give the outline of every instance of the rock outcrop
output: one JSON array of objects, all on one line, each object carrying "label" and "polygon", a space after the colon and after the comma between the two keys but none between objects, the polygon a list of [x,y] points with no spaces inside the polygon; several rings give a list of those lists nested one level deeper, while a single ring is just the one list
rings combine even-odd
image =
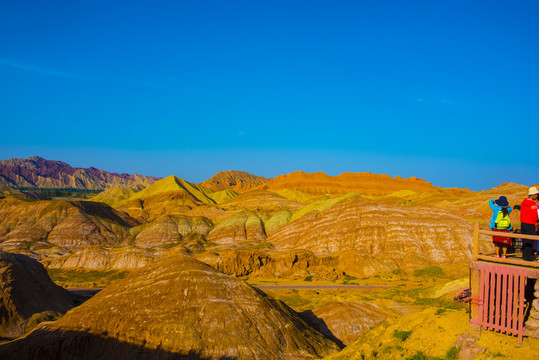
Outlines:
[{"label": "rock outcrop", "polygon": [[209,219],[202,217],[192,217],[181,215],[166,215],[148,224],[143,225],[133,230],[138,232],[133,241],[133,245],[144,248],[168,248],[180,244],[201,248],[206,241],[206,237],[213,228],[213,224]]},{"label": "rock outcrop", "polygon": [[319,309],[302,313],[302,317],[306,319],[311,324],[322,333],[330,338],[334,337],[347,346],[380,322],[393,315],[391,312],[384,309],[375,304],[365,303],[332,302]]},{"label": "rock outcrop", "polygon": [[297,201],[288,199],[274,192],[262,190],[252,190],[241,194],[229,200],[218,204],[226,210],[245,209],[252,210],[261,209],[270,213],[274,213],[283,210],[296,210],[302,208],[304,205],[297,202]]},{"label": "rock outcrop", "polygon": [[539,282],[537,279],[534,286],[534,300],[533,300],[530,308],[529,317],[525,323],[525,327],[526,335],[539,340]]},{"label": "rock outcrop", "polygon": [[240,277],[247,276],[250,278],[279,278],[298,279],[302,280],[309,277],[313,280],[324,280],[326,281],[345,278],[345,272],[341,270],[337,270],[338,264],[338,257],[318,257],[311,252],[306,250],[291,250],[279,252],[264,252],[257,250],[230,250],[219,253],[208,252],[197,254],[196,258],[227,274]]},{"label": "rock outcrop", "polygon": [[250,244],[256,244],[265,241],[266,237],[263,220],[255,214],[250,212],[242,212],[226,219],[217,224],[213,230],[209,233],[207,238],[210,242],[221,245],[232,246],[236,246]]},{"label": "rock outcrop", "polygon": [[43,325],[23,339],[0,346],[0,356],[4,359],[37,359],[42,360],[63,358],[96,359],[136,358],[141,359],[251,359],[310,359],[322,357],[338,351],[338,346],[310,327],[291,309],[238,279],[221,273],[189,256],[180,255],[171,257],[133,272],[124,279],[115,282],[80,306],[70,311],[56,322]]},{"label": "rock outcrop", "polygon": [[243,171],[220,171],[211,178],[203,182],[202,185],[215,191],[229,190],[233,190],[239,193],[253,189],[269,181],[267,178],[250,174]]},{"label": "rock outcrop", "polygon": [[309,194],[316,194],[320,195],[329,194],[345,194],[353,192],[362,195],[366,195],[373,196],[390,194],[397,191],[405,189],[416,192],[431,191],[437,188],[424,180],[413,177],[409,178],[402,178],[399,176],[393,178],[388,175],[380,175],[369,173],[344,173],[337,176],[330,176],[322,172],[312,173],[306,173],[301,171],[297,171],[286,175],[280,175],[260,187],[262,189],[275,190],[284,189],[297,190]]},{"label": "rock outcrop", "polygon": [[59,161],[46,160],[38,156],[34,156],[27,159],[14,158],[5,160],[0,160],[0,185],[6,185],[16,187],[64,188],[71,188],[95,190],[116,187],[131,187],[141,185],[146,186],[158,180],[159,178],[148,176],[111,173],[91,167],[92,168],[74,168],[66,163]]},{"label": "rock outcrop", "polygon": [[213,192],[212,190],[186,181],[174,176],[170,176],[156,182],[131,196],[123,201],[116,204],[117,208],[125,211],[133,217],[145,221],[152,221],[161,216],[168,214],[183,214],[196,207],[202,205],[211,205],[216,203],[210,196]]},{"label": "rock outcrop", "polygon": [[354,273],[358,276],[372,275],[379,270],[400,268],[407,270],[425,266],[431,264],[458,263],[466,263],[471,256],[472,226],[461,218],[437,208],[415,207],[390,207],[356,196],[352,196],[336,203],[323,211],[314,210],[283,226],[269,236],[267,240],[278,250],[297,249],[307,249],[318,255],[340,255],[339,263],[346,268],[346,273]]},{"label": "rock outcrop", "polygon": [[121,187],[119,188],[113,188],[107,189],[93,197],[89,199],[90,201],[101,202],[113,207],[116,207],[142,189]]},{"label": "rock outcrop", "polygon": [[26,256],[18,254],[11,254],[0,251],[0,338],[16,338],[28,330],[30,323],[35,322],[41,318],[62,314],[74,306],[73,300],[64,289],[54,284],[50,279],[44,267],[37,261]]},{"label": "rock outcrop", "polygon": [[64,248],[80,248],[91,245],[111,245],[120,244],[122,240],[130,235],[129,229],[140,223],[126,214],[101,203],[82,201],[34,201],[28,202],[9,199],[0,200],[0,249],[7,251],[16,250],[36,250],[50,247],[54,245]]},{"label": "rock outcrop", "polygon": [[50,258],[46,257],[41,260],[48,268],[52,268],[92,270],[108,270],[112,269],[119,270],[128,270],[140,268],[148,264],[152,263],[165,257],[166,251],[157,251],[129,246],[112,248],[96,245],[92,245],[82,249],[76,250],[70,250],[60,256]]}]

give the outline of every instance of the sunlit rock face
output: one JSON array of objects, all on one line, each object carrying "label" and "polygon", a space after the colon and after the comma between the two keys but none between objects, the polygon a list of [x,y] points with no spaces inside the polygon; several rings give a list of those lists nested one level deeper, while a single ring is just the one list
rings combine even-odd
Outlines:
[{"label": "sunlit rock face", "polygon": [[231,250],[218,253],[208,252],[195,255],[197,259],[227,274],[240,277],[245,276],[252,278],[279,278],[298,279],[302,280],[308,277],[312,280],[331,280],[340,279],[345,277],[345,272],[341,270],[337,270],[338,261],[338,257],[318,257],[311,252],[306,250],[290,250],[279,252],[264,252],[257,250]]},{"label": "sunlit rock face", "polygon": [[360,336],[385,319],[393,315],[388,311],[374,304],[364,303],[332,302],[319,309],[302,313],[302,317],[312,324],[321,332],[329,337],[333,336],[345,345],[350,344]]},{"label": "sunlit rock face", "polygon": [[152,221],[166,214],[183,214],[201,205],[209,205],[217,203],[210,196],[213,192],[212,190],[189,182],[175,176],[169,176],[154,183],[142,190],[121,201],[116,202],[116,207],[121,210],[126,212],[131,216],[140,220],[147,221]]},{"label": "sunlit rock face", "polygon": [[211,178],[203,182],[202,185],[216,191],[220,191],[230,189],[240,193],[257,187],[267,182],[269,179],[260,176],[256,176],[242,171],[222,171],[217,173]]},{"label": "sunlit rock face", "polygon": [[286,175],[280,175],[266,183],[261,188],[272,190],[283,189],[288,189],[297,190],[309,194],[345,194],[353,192],[363,195],[377,196],[390,194],[398,190],[406,189],[417,192],[426,191],[431,191],[437,188],[424,180],[413,177],[409,178],[402,178],[398,176],[394,178],[388,175],[381,175],[369,173],[344,173],[338,176],[330,176],[322,172],[312,173],[306,173],[301,171],[297,171]]},{"label": "sunlit rock face", "polygon": [[237,278],[221,273],[209,266],[187,255],[177,255],[147,266],[132,273],[124,279],[115,282],[95,296],[54,323],[46,324],[25,338],[0,347],[0,357],[8,359],[51,359],[66,358],[89,359],[114,359],[119,358],[158,359],[307,359],[320,358],[339,351],[337,345],[307,325],[296,313],[281,302],[274,300]]},{"label": "sunlit rock face", "polygon": [[46,313],[61,314],[75,305],[64,289],[54,284],[49,278],[45,269],[39,262],[26,256],[18,254],[11,254],[0,251],[0,337],[7,338],[14,338],[24,333],[29,319],[33,316]]},{"label": "sunlit rock face", "polygon": [[203,244],[207,235],[213,228],[213,224],[209,219],[202,217],[193,217],[178,215],[166,215],[151,223],[143,226],[141,231],[135,236],[133,244],[138,247],[147,248],[166,248],[180,244],[193,245],[198,243]]},{"label": "sunlit rock face", "polygon": [[394,207],[384,205],[355,196],[343,200],[324,210],[310,212],[278,229],[267,239],[277,250],[296,249],[307,249],[318,255],[341,255],[341,265],[346,264],[347,273],[355,273],[359,275],[370,275],[379,270],[399,268],[410,269],[435,264],[464,263],[468,261],[471,255],[472,235],[472,226],[461,218],[441,209],[428,207]]},{"label": "sunlit rock face", "polygon": [[116,248],[111,248],[93,245],[77,250],[72,250],[65,253],[61,256],[53,258],[45,258],[41,261],[49,268],[100,270],[108,270],[112,269],[119,270],[127,270],[136,269],[158,260],[164,257],[165,253],[158,251],[152,251],[145,249],[128,246]]},{"label": "sunlit rock face", "polygon": [[159,178],[148,176],[111,173],[94,168],[74,168],[64,162],[47,160],[37,156],[26,159],[20,159],[16,158],[4,160],[0,160],[0,176],[3,185],[26,187],[55,188],[72,188],[96,190],[114,187],[127,187],[146,186],[158,180]]},{"label": "sunlit rock face", "polygon": [[266,235],[263,220],[255,214],[250,212],[241,212],[243,213],[236,214],[218,223],[212,231],[208,235],[208,241],[219,245],[236,246],[248,243],[258,243],[266,240]]},{"label": "sunlit rock face", "polygon": [[254,250],[231,250],[218,253],[207,252],[196,255],[196,258],[222,272],[236,277],[247,276],[255,272],[268,264],[271,260],[270,256],[260,251]]},{"label": "sunlit rock face", "polygon": [[116,245],[130,235],[129,229],[139,223],[126,214],[116,210],[105,204],[85,201],[36,201],[28,202],[11,199],[0,200],[0,248],[5,251],[16,250],[36,250],[54,245],[65,248],[80,248],[91,245]]}]

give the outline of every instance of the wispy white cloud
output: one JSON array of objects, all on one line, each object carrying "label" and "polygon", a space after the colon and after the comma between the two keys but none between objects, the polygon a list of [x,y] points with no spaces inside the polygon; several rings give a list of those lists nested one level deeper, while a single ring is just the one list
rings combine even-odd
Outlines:
[{"label": "wispy white cloud", "polygon": [[441,104],[448,105],[455,105],[454,101],[443,98],[427,98],[421,97],[415,99],[415,102],[419,104],[426,104],[437,105]]},{"label": "wispy white cloud", "polygon": [[21,70],[45,75],[83,80],[84,81],[94,81],[108,83],[112,82],[115,83],[124,84],[154,88],[159,88],[175,86],[178,82],[178,80],[172,76],[167,74],[161,81],[155,82],[149,82],[133,78],[128,78],[116,75],[117,74],[79,74],[60,71],[57,70],[16,61],[9,60],[4,58],[0,58],[0,68],[2,67]]},{"label": "wispy white cloud", "polygon": [[31,72],[48,75],[54,76],[65,77],[71,78],[78,77],[78,75],[71,73],[64,72],[42,67],[9,60],[0,58],[0,66],[18,69]]}]

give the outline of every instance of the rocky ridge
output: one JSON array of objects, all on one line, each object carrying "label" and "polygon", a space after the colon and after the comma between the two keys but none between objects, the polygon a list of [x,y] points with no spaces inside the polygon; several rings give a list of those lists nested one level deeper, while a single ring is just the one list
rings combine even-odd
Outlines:
[{"label": "rocky ridge", "polygon": [[337,176],[331,176],[322,172],[312,173],[306,173],[301,171],[297,171],[286,175],[280,175],[260,187],[261,189],[274,190],[285,189],[294,190],[309,194],[321,195],[328,194],[345,194],[353,192],[362,195],[376,196],[383,195],[387,195],[399,190],[406,189],[416,192],[432,191],[438,188],[424,180],[413,177],[409,178],[402,178],[398,176],[394,178],[388,175],[381,175],[369,173],[344,173]]},{"label": "rocky ridge", "polygon": [[375,304],[365,303],[331,302],[319,309],[302,313],[302,317],[315,326],[320,332],[329,337],[334,337],[346,345],[350,344],[373,327],[388,318],[395,315]]},{"label": "rocky ridge", "polygon": [[24,338],[0,347],[0,356],[6,359],[36,359],[45,360],[68,356],[84,359],[113,359],[120,354],[125,358],[149,359],[157,357],[161,359],[183,358],[204,359],[315,359],[338,352],[337,345],[306,324],[296,313],[281,302],[272,299],[237,278],[223,274],[187,255],[178,255],[147,266],[132,273],[126,278],[115,282],[86,302],[55,322],[40,327]]},{"label": "rocky ridge", "polygon": [[0,160],[0,185],[5,185],[15,187],[63,188],[71,188],[95,190],[117,187],[129,187],[142,185],[146,186],[158,180],[159,178],[137,174],[133,175],[112,173],[92,167],[88,168],[74,168],[66,163],[59,161],[47,160],[38,156],[34,156],[27,159],[14,158],[5,160]]},{"label": "rocky ridge", "polygon": [[18,254],[10,254],[0,251],[0,338],[14,338],[23,334],[33,323],[37,324],[38,319],[49,319],[62,314],[75,305],[73,301],[66,291],[52,282],[48,276],[44,267],[37,261],[26,256]]},{"label": "rocky ridge", "polygon": [[0,202],[0,248],[5,251],[46,249],[52,246],[57,246],[63,248],[81,248],[91,245],[119,245],[123,239],[129,236],[129,229],[140,222],[121,212],[101,203],[84,201],[33,201],[29,202],[10,199],[5,199]]},{"label": "rocky ridge", "polygon": [[142,190],[133,194],[125,199],[115,201],[115,206],[119,209],[126,212],[133,217],[145,222],[154,220],[162,215],[171,214],[183,214],[201,205],[213,205],[217,203],[210,196],[213,192],[212,190],[186,181],[175,176],[170,176],[154,183]]},{"label": "rocky ridge", "polygon": [[229,190],[229,189],[239,193],[253,189],[269,181],[267,178],[250,174],[243,171],[220,171],[211,178],[199,184],[215,191]]}]

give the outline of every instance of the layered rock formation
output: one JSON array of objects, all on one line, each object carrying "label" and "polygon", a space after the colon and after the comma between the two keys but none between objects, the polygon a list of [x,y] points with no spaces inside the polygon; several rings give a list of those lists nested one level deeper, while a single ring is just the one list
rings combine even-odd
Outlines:
[{"label": "layered rock formation", "polygon": [[76,250],[69,250],[60,256],[49,257],[45,257],[41,260],[48,268],[52,268],[92,270],[108,270],[112,269],[119,270],[127,270],[140,268],[163,258],[165,255],[165,251],[155,251],[129,246],[113,248],[95,245],[91,245],[82,249]]},{"label": "layered rock formation", "polygon": [[15,189],[8,186],[0,185],[0,200],[2,199],[9,198],[23,200],[30,200],[31,196],[21,191]]},{"label": "layered rock formation", "polygon": [[390,311],[383,309],[377,305],[368,303],[360,303],[332,302],[319,309],[302,313],[302,317],[315,326],[320,332],[329,337],[334,337],[347,346],[380,322],[393,315]]},{"label": "layered rock formation", "polygon": [[234,246],[259,243],[265,241],[266,237],[263,220],[258,216],[251,212],[243,212],[227,218],[219,223],[208,235],[208,241],[219,245]]},{"label": "layered rock formation", "polygon": [[422,179],[414,178],[402,178],[399,176],[393,178],[388,175],[380,175],[369,173],[344,173],[338,176],[330,176],[322,172],[312,173],[306,173],[299,171],[284,175],[278,176],[259,188],[272,190],[285,189],[297,190],[309,194],[345,194],[353,192],[363,195],[368,195],[372,196],[381,195],[386,195],[403,189],[407,189],[416,192],[431,191],[437,189],[436,187]]},{"label": "layered rock formation", "polygon": [[0,251],[0,338],[13,338],[22,335],[28,328],[30,318],[35,322],[40,318],[62,314],[75,305],[66,291],[52,282],[48,276],[46,270],[39,262],[26,256],[18,254],[10,254]]},{"label": "layered rock formation", "polygon": [[210,196],[213,192],[212,190],[186,181],[174,176],[170,176],[154,183],[143,190],[134,194],[123,201],[116,204],[118,208],[125,211],[134,217],[146,221],[151,221],[163,215],[170,214],[183,214],[196,207],[202,205],[214,204],[216,203]]},{"label": "layered rock formation", "polygon": [[309,277],[313,280],[323,280],[327,281],[345,278],[345,272],[341,270],[336,270],[338,263],[338,257],[318,257],[311,252],[306,250],[293,250],[278,252],[265,252],[258,250],[230,250],[219,253],[207,252],[195,255],[198,259],[227,274],[235,276],[247,276],[250,278],[280,278],[297,279],[302,280]]},{"label": "layered rock formation", "polygon": [[101,202],[114,207],[121,205],[121,203],[129,198],[142,189],[121,187],[119,188],[113,188],[107,189],[93,197],[89,199],[90,201]]},{"label": "layered rock formation", "polygon": [[166,215],[148,224],[144,225],[132,230],[138,232],[134,238],[133,245],[143,248],[168,248],[180,244],[187,246],[201,246],[206,242],[206,238],[213,228],[213,224],[209,219],[202,217],[192,217],[181,215]]},{"label": "layered rock formation", "polygon": [[292,310],[282,303],[268,297],[260,291],[235,278],[221,273],[191,257],[181,255],[166,259],[133,272],[127,278],[115,282],[88,301],[69,312],[56,322],[42,326],[25,338],[0,347],[0,357],[7,359],[37,359],[42,360],[64,358],[91,359],[114,359],[118,358],[159,359],[185,358],[196,359],[308,359],[319,358],[338,351],[338,346],[310,327]]},{"label": "layered rock formation", "polygon": [[[224,172],[213,178],[214,190],[173,176],[157,181],[143,189],[141,185],[130,188],[111,188],[92,198],[92,202],[33,201],[25,194],[6,187],[0,192],[0,231],[0,249],[23,251],[45,262],[60,267],[77,264],[84,268],[102,268],[106,266],[133,268],[157,259],[152,253],[180,245],[197,252],[209,249],[220,253],[232,247],[264,249],[271,260],[260,269],[250,269],[250,275],[287,274],[296,278],[303,276],[338,277],[344,272],[365,276],[387,269],[402,268],[406,270],[430,264],[465,263],[470,254],[471,228],[465,221],[480,221],[485,228],[490,217],[488,199],[506,195],[513,206],[525,196],[527,186],[507,183],[488,191],[474,192],[464,189],[442,189],[416,178],[405,179],[366,173],[347,173],[332,177],[321,173],[308,174],[300,172],[280,176],[268,182],[245,173]],[[277,265],[277,259],[289,265],[289,254],[299,249],[308,250],[313,256],[306,268],[294,267],[294,272]],[[128,261],[115,259],[130,248]],[[45,169],[49,163],[42,159],[33,159]],[[512,217],[517,227],[519,211],[514,211]],[[259,188],[247,191],[246,183]],[[241,185],[241,194],[231,188]],[[367,200],[350,191],[366,195]],[[97,261],[88,260],[92,253]],[[92,245],[87,254],[82,250]]]},{"label": "layered rock formation", "polygon": [[158,180],[159,178],[148,176],[111,173],[91,167],[92,168],[74,168],[66,163],[59,161],[46,160],[38,156],[34,156],[27,159],[14,158],[5,160],[0,160],[0,185],[5,185],[19,187],[64,188],[71,188],[97,190],[114,187],[130,187],[142,185],[146,186]]},{"label": "layered rock formation", "polygon": [[438,208],[406,207],[389,207],[357,196],[353,196],[342,200],[322,211],[314,210],[283,226],[268,237],[268,241],[278,250],[295,249],[307,249],[319,255],[340,255],[339,265],[349,273],[354,273],[361,276],[374,274],[377,270],[400,268],[407,270],[432,264],[457,263],[466,263],[471,255],[472,233],[470,224],[458,217]]},{"label": "layered rock formation", "polygon": [[82,201],[36,201],[28,202],[9,199],[5,199],[0,202],[0,248],[4,250],[36,250],[50,247],[54,245],[65,248],[80,248],[90,245],[117,244],[130,235],[129,228],[140,223],[125,214],[101,203]]},{"label": "layered rock formation", "polygon": [[260,176],[256,176],[243,171],[220,171],[211,178],[203,182],[202,185],[215,191],[220,191],[230,189],[239,193],[253,189],[269,181],[269,179]]},{"label": "layered rock formation", "polygon": [[219,205],[226,210],[231,211],[239,209],[246,209],[253,210],[262,209],[268,213],[274,213],[283,210],[296,210],[302,208],[304,205],[293,200],[288,199],[274,192],[259,190],[252,190],[241,194],[227,201],[220,203]]}]

